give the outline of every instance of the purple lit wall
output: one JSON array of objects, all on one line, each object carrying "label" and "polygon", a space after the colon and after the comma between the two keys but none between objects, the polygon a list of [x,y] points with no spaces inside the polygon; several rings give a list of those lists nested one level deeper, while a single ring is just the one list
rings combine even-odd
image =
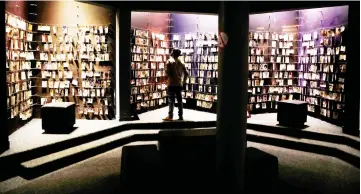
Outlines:
[{"label": "purple lit wall", "polygon": [[249,27],[251,31],[262,30],[267,30],[279,32],[282,32],[285,26],[300,25],[298,31],[299,32],[305,32],[315,30],[323,27],[327,28],[337,26],[344,24],[348,22],[348,6],[339,6],[337,7],[332,7],[311,9],[291,11],[278,12],[259,14],[254,14],[250,15],[249,22]]},{"label": "purple lit wall", "polygon": [[[171,30],[169,31],[172,33],[180,34],[182,35],[186,33],[196,33],[198,32],[205,33],[209,32],[210,33],[218,32],[218,15],[192,14],[185,14],[173,13],[175,14],[171,14],[172,26]],[[192,74],[195,74],[197,71],[197,69],[192,69]],[[185,38],[181,35],[181,39]],[[196,57],[195,53],[194,52],[194,57]]]},{"label": "purple lit wall", "polygon": [[283,12],[264,13],[262,14],[253,14],[249,16],[249,27],[250,31],[265,31],[282,32],[282,29],[288,28],[286,27],[289,26],[297,25],[299,23],[297,22],[298,12],[296,11],[285,11]]},{"label": "purple lit wall", "polygon": [[218,15],[214,15],[194,14],[183,14],[173,13],[175,14],[171,14],[172,24],[171,33],[183,33],[202,32],[218,32]]},{"label": "purple lit wall", "polygon": [[[262,30],[268,31],[282,32],[287,26],[300,25],[298,32],[304,32],[317,29],[323,27],[327,28],[344,24],[348,22],[348,6],[340,6],[336,7],[321,8],[302,10],[255,14],[250,15],[249,22],[249,27],[251,31]],[[154,30],[165,32],[176,33],[207,32],[218,32],[218,15],[196,14],[164,13],[148,12],[132,12],[131,19],[132,27]],[[168,29],[168,22],[170,18],[172,28]]]},{"label": "purple lit wall", "polygon": [[[317,32],[318,36],[320,36],[320,29],[328,29],[332,28],[339,27],[343,25],[347,26],[348,20],[348,6],[339,6],[337,7],[332,7],[322,8],[310,9],[302,10],[298,11],[299,17],[299,39],[301,39],[303,34],[308,33],[312,33]],[[316,45],[320,45],[319,44],[320,39],[315,41]],[[339,36],[334,37],[339,41],[341,40]],[[302,86],[301,85],[303,79],[301,79],[298,85]],[[301,53],[301,48],[299,48],[299,53]]]},{"label": "purple lit wall", "polygon": [[348,16],[349,12],[348,10],[348,6],[337,6],[339,7],[334,7],[322,8],[312,9],[302,10],[299,12],[300,20],[300,32],[305,32],[312,31],[317,29],[324,28],[337,27],[341,25],[346,25],[348,21]]},{"label": "purple lit wall", "polygon": [[[131,26],[135,28],[146,29],[168,33],[166,32],[175,33],[179,33],[202,32],[218,32],[218,15],[188,14],[168,13],[146,12],[131,12]],[[173,27],[168,28],[168,25],[170,25]]]},{"label": "purple lit wall", "polygon": [[168,25],[170,14],[168,13],[147,12],[146,12],[131,12],[131,28],[147,29],[152,31],[156,31],[160,32],[167,33],[169,32]]}]

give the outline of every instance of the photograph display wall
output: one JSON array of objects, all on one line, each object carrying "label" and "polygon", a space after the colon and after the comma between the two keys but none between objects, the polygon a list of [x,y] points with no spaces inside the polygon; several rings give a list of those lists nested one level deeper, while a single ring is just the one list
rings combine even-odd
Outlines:
[{"label": "photograph display wall", "polygon": [[212,112],[216,111],[218,77],[218,16],[214,15],[186,14],[175,14],[171,14],[171,39],[172,43],[170,47],[180,49],[182,52],[181,60],[184,62],[189,73],[189,78],[186,80],[183,94],[183,99],[184,107],[189,108]]},{"label": "photograph display wall", "polygon": [[300,84],[303,88],[302,93],[302,100],[309,103],[308,108],[309,114],[335,124],[342,125],[344,120],[345,100],[345,84],[347,64],[347,53],[346,42],[350,37],[345,36],[348,26],[348,6],[303,10],[299,13],[299,17],[303,19],[300,22],[300,34],[302,42],[300,49],[301,57],[299,58],[300,68]]},{"label": "photograph display wall", "polygon": [[131,103],[135,106],[137,113],[164,107],[167,103],[166,80],[165,69],[165,65],[169,57],[169,47],[168,34],[152,32],[147,30],[133,29],[133,37],[131,53],[132,53],[131,72]]},{"label": "photograph display wall", "polygon": [[28,29],[33,26],[21,18],[16,16],[9,13],[5,13],[6,49],[6,66],[7,70],[6,74],[7,86],[7,116],[9,120],[18,119],[25,121],[32,117],[32,108],[33,104],[31,91],[31,87],[32,79],[31,81],[33,67],[31,66],[31,62],[34,58],[33,52],[27,52],[26,47],[27,43]]},{"label": "photograph display wall", "polygon": [[[114,46],[115,38],[112,11],[79,2],[43,2],[37,8],[37,17],[33,19],[18,17],[28,15],[25,8],[18,16],[15,12],[5,12],[7,85],[7,117],[10,122],[24,123],[32,118],[39,118],[42,105],[57,101],[75,102],[76,106],[76,117],[86,119],[115,119],[115,50]],[[273,112],[277,112],[277,101],[289,99],[307,101],[309,114],[335,124],[342,125],[345,107],[345,84],[347,64],[346,34],[348,26],[348,6],[336,7],[258,14],[250,15],[249,25],[248,90],[248,108],[252,114]],[[131,56],[130,71],[131,103],[136,112],[140,113],[160,108],[167,105],[165,66],[172,50],[176,48],[182,51],[181,59],[185,64],[190,76],[186,81],[183,93],[183,107],[216,113],[218,82],[218,16],[193,14],[137,12],[131,12],[131,41],[130,50]],[[87,10],[101,13],[99,17],[89,14]],[[61,10],[52,16],[47,10]],[[70,14],[66,16],[67,10],[71,10]]]},{"label": "photograph display wall", "polygon": [[[87,119],[110,119],[114,118],[115,103],[113,82],[114,78],[114,53],[113,49],[114,35],[112,25],[108,13],[106,19],[96,21],[100,24],[91,24],[83,19],[70,19],[72,14],[64,15],[60,18],[56,17],[59,13],[64,13],[70,10],[70,5],[78,18],[87,12],[78,13],[84,6],[100,12],[106,12],[103,8],[78,2],[38,2],[37,17],[21,18],[22,15],[29,15],[26,3],[20,3],[21,14],[11,9],[13,3],[6,4],[9,11],[5,12],[6,39],[7,97],[7,104],[8,108],[7,115],[11,130],[18,128],[32,118],[41,118],[41,106],[48,103],[59,101],[74,102],[76,106],[76,118]],[[49,15],[48,11],[44,11],[44,7],[58,10],[57,14]]]},{"label": "photograph display wall", "polygon": [[[272,112],[277,111],[277,102],[283,100],[300,100],[308,102],[308,110],[310,115],[326,120],[332,123],[341,125],[345,99],[344,86],[346,67],[346,48],[343,34],[347,30],[348,12],[348,6],[343,6],[317,9],[290,11],[250,15],[249,26],[249,47],[248,108],[252,114]],[[218,67],[218,17],[214,15],[184,14],[176,13],[169,14],[163,13],[152,14],[148,12],[141,15],[149,17],[149,23],[143,23],[143,29],[162,29],[169,41],[170,52],[173,47],[182,50],[181,59],[185,64],[190,76],[186,81],[183,96],[184,107],[212,112],[216,112]]]},{"label": "photograph display wall", "polygon": [[342,40],[342,34],[346,29],[345,25],[340,27],[325,29],[311,33],[303,33],[301,53],[303,54],[299,57],[300,66],[299,73],[301,81],[302,93],[302,100],[309,102],[308,111],[314,115],[320,116],[329,120],[339,120],[344,110],[345,97],[344,90],[344,85],[346,69],[346,47]]},{"label": "photograph display wall", "polygon": [[[172,49],[178,48],[183,52],[180,58],[185,64],[190,76],[186,81],[183,96],[184,107],[193,108],[199,108],[203,110],[216,110],[214,104],[217,98],[218,56],[217,39],[218,35],[217,30],[217,26],[205,24],[203,22],[211,22],[216,25],[219,17],[212,15],[180,14],[141,12],[132,12],[132,41],[131,86],[131,102],[137,113],[144,112],[165,106],[167,102],[166,89],[166,80],[159,70],[163,70],[165,64],[168,59]],[[153,65],[147,55],[154,50],[157,54],[162,53],[163,57],[161,61],[157,61],[158,65]],[[166,49],[159,52],[155,47],[154,40],[151,36],[155,36],[167,45]],[[163,77],[153,76],[151,70],[155,70]],[[145,43],[146,48],[140,42],[141,38],[150,40]],[[135,33],[140,32],[147,35],[141,37]],[[145,77],[140,80],[139,76]],[[139,84],[141,80],[145,83]],[[154,96],[159,97],[161,99],[154,98]],[[161,45],[162,49],[166,47]],[[153,87],[155,82],[157,86]],[[143,54],[141,58],[139,54]]]},{"label": "photograph display wall", "polygon": [[[264,76],[263,72],[265,68],[261,64],[262,70],[258,69],[259,73],[253,73],[254,67],[251,56],[251,64],[249,64],[250,75],[249,80],[249,86],[262,86],[249,88],[249,106],[252,113],[256,113],[273,111],[277,109],[277,101],[287,99],[294,99],[308,102],[308,114],[338,125],[343,125],[342,117],[344,112],[345,95],[344,90],[344,85],[346,69],[346,46],[343,35],[347,29],[348,15],[348,6],[341,6],[339,7],[334,7],[304,10],[251,15],[249,24],[250,30],[250,39],[254,39],[258,36],[258,40],[250,40],[250,54],[255,56],[253,61],[267,59],[267,57],[261,55],[265,47],[259,42],[265,42],[265,36],[269,36],[272,41],[271,45],[267,44],[272,49],[267,51],[267,55],[271,56],[269,63],[273,67],[266,71],[272,70],[272,76],[268,79],[272,82],[270,86],[264,84],[268,75]],[[256,76],[263,77],[258,83]],[[258,97],[257,92],[260,92],[263,97]],[[287,84],[287,88],[281,87]],[[275,57],[273,62],[271,57]],[[255,44],[257,48],[253,48]],[[265,99],[269,99],[267,103]]]},{"label": "photograph display wall", "polygon": [[282,33],[267,31],[255,31],[249,33],[249,78],[248,82],[249,90],[248,88],[249,96],[249,110],[253,113],[269,111],[273,111],[278,108],[276,102],[287,99],[291,100],[295,99],[299,99],[300,88],[298,87],[297,80],[298,82],[297,63],[297,34],[293,32]]},{"label": "photograph display wall", "polygon": [[92,118],[96,117],[100,119],[112,118],[113,112],[113,105],[112,63],[111,52],[108,46],[111,34],[109,30],[109,26],[70,26],[34,25],[36,30],[29,41],[29,49],[33,49],[36,67],[40,72],[34,76],[34,101],[39,106],[52,102],[75,102],[77,106],[76,111],[77,118]]}]

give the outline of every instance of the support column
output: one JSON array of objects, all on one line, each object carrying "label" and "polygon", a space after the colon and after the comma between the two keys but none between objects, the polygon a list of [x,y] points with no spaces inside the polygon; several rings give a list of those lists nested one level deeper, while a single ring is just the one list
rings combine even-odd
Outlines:
[{"label": "support column", "polygon": [[360,132],[360,64],[360,46],[357,44],[360,40],[359,33],[360,35],[360,17],[359,19],[360,8],[359,3],[353,2],[349,4],[349,18],[347,34],[345,35],[344,39],[346,43],[347,63],[346,75],[345,84],[345,95],[346,93],[345,102],[345,115],[343,119],[344,124],[343,131],[345,133],[358,136]]},{"label": "support column", "polygon": [[225,193],[243,193],[244,189],[244,171],[246,144],[247,106],[248,74],[248,42],[249,20],[249,6],[247,2],[225,1],[220,2],[219,23],[219,33],[223,32],[228,35],[228,42],[224,49],[219,48],[218,91],[217,124],[217,165],[218,191]]},{"label": "support column", "polygon": [[131,16],[131,11],[128,5],[123,7],[117,10],[116,19],[116,39],[117,37],[116,46],[116,85],[117,83],[116,90],[116,98],[117,106],[116,111],[117,115],[117,119],[121,121],[132,120],[133,112],[131,108],[130,101],[130,69],[131,59],[130,50],[130,46]]},{"label": "support column", "polygon": [[[6,89],[6,65],[5,67],[6,61],[5,40],[5,30],[1,30],[0,35],[1,38],[2,36],[1,47],[1,51],[0,58],[2,62],[0,63],[4,64],[0,68],[3,69],[0,74],[0,90],[2,94],[1,96],[0,94],[0,111],[1,109],[4,115],[5,112],[5,116],[2,116],[1,119],[0,123],[1,123],[6,126],[0,128],[0,153],[8,149],[9,149],[9,139],[8,137],[9,131],[7,119],[9,115],[7,113],[7,108]],[[5,19],[5,14],[0,14],[1,16],[0,18],[3,22]],[[1,1],[1,7],[5,7],[5,1]]]}]

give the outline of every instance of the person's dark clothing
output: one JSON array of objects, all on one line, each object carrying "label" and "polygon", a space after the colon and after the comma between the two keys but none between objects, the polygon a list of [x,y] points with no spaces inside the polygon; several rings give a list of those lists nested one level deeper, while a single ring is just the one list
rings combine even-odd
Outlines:
[{"label": "person's dark clothing", "polygon": [[183,105],[182,96],[183,82],[185,77],[188,77],[188,73],[183,63],[178,59],[170,58],[167,63],[166,68],[166,72],[168,80],[168,98],[169,108],[168,117],[169,119],[173,119],[173,114],[175,103],[175,99],[177,99],[179,112],[178,113],[180,119],[182,120],[183,118]]},{"label": "person's dark clothing", "polygon": [[167,62],[166,68],[166,72],[168,80],[168,86],[182,86],[183,84],[183,79],[188,76],[188,73],[183,63],[178,59],[170,58]]},{"label": "person's dark clothing", "polygon": [[168,116],[171,118],[173,118],[173,115],[175,103],[175,99],[177,99],[178,105],[178,114],[179,118],[183,118],[183,110],[182,93],[182,86],[169,86],[168,89],[168,99],[169,109]]}]

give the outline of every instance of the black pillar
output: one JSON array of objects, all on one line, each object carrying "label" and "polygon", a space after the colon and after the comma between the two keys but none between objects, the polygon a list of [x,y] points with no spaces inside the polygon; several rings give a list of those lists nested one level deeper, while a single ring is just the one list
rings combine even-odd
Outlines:
[{"label": "black pillar", "polygon": [[[9,149],[9,141],[8,136],[9,132],[7,119],[9,115],[8,116],[7,111],[6,86],[6,56],[5,45],[6,47],[5,40],[5,28],[2,28],[0,35],[2,38],[1,44],[4,46],[1,46],[1,53],[0,58],[2,62],[1,69],[3,69],[0,74],[0,91],[2,91],[0,97],[0,110],[2,110],[3,114],[2,114],[0,123],[2,123],[2,127],[0,129],[0,153],[8,149]],[[1,8],[2,6],[4,10],[5,8],[5,1],[1,1]],[[5,14],[3,13],[0,18],[3,22],[5,19]]]},{"label": "black pillar", "polygon": [[130,7],[122,4],[124,3],[119,2],[120,7],[117,11],[117,24],[118,28],[117,29],[118,33],[117,34],[118,44],[117,49],[118,47],[117,53],[120,57],[116,59],[120,62],[116,68],[119,76],[117,77],[118,87],[116,92],[118,93],[117,105],[119,108],[119,113],[118,111],[120,121],[132,120],[133,112],[131,109],[130,100],[130,69],[131,59],[130,50],[130,46],[131,18],[131,12]]},{"label": "black pillar", "polygon": [[347,59],[348,63],[347,64],[345,84],[345,91],[346,95],[345,100],[345,116],[343,120],[344,124],[343,131],[348,134],[355,135],[359,135],[359,131],[360,127],[359,123],[360,119],[360,45],[356,44],[360,42],[360,2],[353,2],[349,4],[349,18],[347,34],[345,35],[346,45]]},{"label": "black pillar", "polygon": [[220,48],[219,53],[218,102],[217,113],[217,163],[218,191],[228,193],[243,193],[244,189],[244,170],[246,143],[247,108],[248,70],[248,42],[249,20],[249,6],[247,2],[223,1],[220,3],[219,24],[219,33],[223,32],[228,35],[228,43],[224,49]]}]

